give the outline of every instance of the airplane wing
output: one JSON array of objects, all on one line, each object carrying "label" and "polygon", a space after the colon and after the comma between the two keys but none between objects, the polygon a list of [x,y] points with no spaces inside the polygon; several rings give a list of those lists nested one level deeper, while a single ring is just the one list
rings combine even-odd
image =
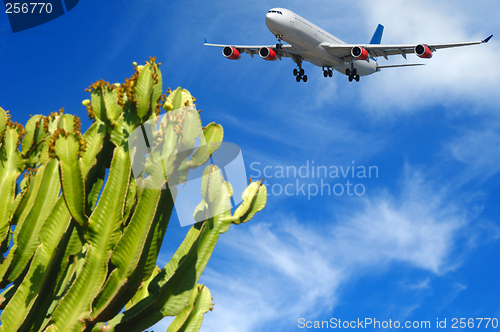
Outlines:
[{"label": "airplane wing", "polygon": [[[406,60],[406,54],[415,53],[415,49],[417,45],[410,45],[406,44],[396,45],[365,44],[357,45],[324,43],[320,45],[328,50],[333,55],[340,58],[351,57],[351,50],[356,46],[364,48],[368,52],[371,57],[383,56],[387,60],[389,55],[402,55]],[[480,41],[456,43],[430,44],[421,44],[427,47],[433,52],[439,49],[458,47],[486,43],[492,38],[492,35],[485,39]]]},{"label": "airplane wing", "polygon": [[228,46],[237,49],[241,53],[246,53],[250,54],[252,58],[255,54],[259,55],[259,50],[264,47],[270,48],[276,52],[277,57],[281,60],[281,57],[292,57],[299,54],[297,49],[290,45],[282,45],[282,49],[277,49],[275,45],[241,45],[219,44],[210,44],[205,41],[204,46],[208,46],[217,47],[223,48]]}]

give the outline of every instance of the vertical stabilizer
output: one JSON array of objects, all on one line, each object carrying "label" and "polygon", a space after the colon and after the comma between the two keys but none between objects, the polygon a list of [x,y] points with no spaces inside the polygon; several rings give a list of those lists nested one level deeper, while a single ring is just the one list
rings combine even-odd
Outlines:
[{"label": "vertical stabilizer", "polygon": [[379,24],[373,35],[372,40],[371,38],[370,44],[380,44],[381,42],[383,32],[384,28],[384,26],[380,24]]}]

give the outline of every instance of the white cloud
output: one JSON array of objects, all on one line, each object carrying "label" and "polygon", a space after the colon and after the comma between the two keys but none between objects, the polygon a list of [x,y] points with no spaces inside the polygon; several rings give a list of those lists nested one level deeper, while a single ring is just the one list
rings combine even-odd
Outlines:
[{"label": "white cloud", "polygon": [[[313,226],[314,222],[299,222],[289,215],[269,216],[278,223],[260,223],[234,227],[220,239],[217,250],[224,258],[216,255],[201,280],[211,289],[216,304],[214,311],[206,316],[204,327],[205,331],[248,331],[265,330],[266,325],[279,324],[284,329],[296,327],[297,319],[331,311],[341,300],[340,286],[353,281],[370,271],[389,271],[394,263],[405,264],[410,268],[426,271],[430,275],[440,275],[460,264],[452,255],[457,241],[468,224],[466,207],[450,200],[444,190],[437,190],[417,172],[409,170],[404,179],[400,195],[396,196],[385,193],[373,199],[367,198],[353,213],[346,210],[337,212],[336,218],[338,222],[332,226]],[[417,292],[430,286],[428,278],[408,286]],[[412,310],[418,307],[419,303],[411,303]],[[332,225],[331,221],[327,221],[322,225]]]},{"label": "white cloud", "polygon": [[[460,103],[474,101],[491,105],[498,102],[498,96],[495,92],[500,80],[500,65],[496,58],[497,41],[493,39],[489,44],[470,46],[456,49],[438,50],[430,60],[420,59],[414,55],[408,55],[408,62],[393,56],[388,63],[405,62],[427,63],[424,67],[386,69],[376,75],[376,82],[362,92],[362,98],[371,109],[381,112],[394,112],[425,111],[429,105],[434,103],[459,105]],[[365,1],[362,6],[365,10],[365,18],[373,27],[377,23],[383,23],[385,27],[383,43],[436,43],[481,40],[498,28],[498,22],[493,18],[497,10],[491,10],[485,13],[480,9],[468,8],[458,2],[430,1],[408,1],[390,0],[382,2]],[[479,22],[475,20],[478,14],[476,10],[484,14],[484,19]],[[490,1],[490,7],[497,7],[498,3]],[[379,64],[386,64],[385,59],[379,58]],[[483,24],[484,21],[492,21],[496,24]]]}]

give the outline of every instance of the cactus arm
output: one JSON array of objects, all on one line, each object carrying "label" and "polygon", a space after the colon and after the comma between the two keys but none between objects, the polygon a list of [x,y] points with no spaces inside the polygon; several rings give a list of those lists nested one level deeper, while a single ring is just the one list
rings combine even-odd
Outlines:
[{"label": "cactus arm", "polygon": [[53,313],[51,324],[46,331],[82,331],[85,327],[91,308],[91,304],[105,280],[107,273],[107,264],[110,257],[111,251],[118,241],[121,234],[121,226],[124,201],[130,175],[130,161],[127,153],[121,147],[116,147],[110,169],[109,177],[99,201],[89,220],[88,227],[85,237],[89,244],[85,262],[81,271],[74,283]]},{"label": "cactus arm", "polygon": [[106,133],[105,127],[103,123],[99,121],[95,121],[92,125],[85,133],[83,137],[86,143],[85,151],[81,152],[82,172],[83,174],[87,174],[96,161],[96,158],[100,151],[102,150]]},{"label": "cactus arm", "polygon": [[43,124],[44,119],[42,115],[36,115],[32,117],[28,121],[25,128],[26,134],[22,142],[21,149],[22,147],[22,152],[25,157],[28,157],[31,152],[39,141],[41,141],[48,133],[44,131]]},{"label": "cactus arm", "polygon": [[41,179],[40,183],[33,206],[23,223],[16,228],[16,232],[20,228],[17,238],[17,242],[15,249],[11,266],[8,276],[8,280],[14,281],[22,272],[33,255],[40,242],[38,237],[41,227],[49,215],[57,200],[60,188],[59,183],[59,177],[58,164],[56,160],[51,159],[41,173]]},{"label": "cactus arm", "polygon": [[266,187],[261,185],[260,182],[254,182],[249,185],[245,190],[242,195],[243,202],[241,204],[236,210],[234,214],[234,218],[233,222],[237,224],[250,220],[255,214],[257,212],[261,210],[265,207],[267,200],[267,191]]},{"label": "cactus arm", "polygon": [[114,249],[111,258],[111,262],[116,268],[111,273],[102,289],[93,304],[93,310],[91,318],[94,319],[113,301],[118,294],[120,290],[135,269],[139,260],[159,202],[161,190],[151,189],[145,189],[141,196],[131,220],[122,237]]},{"label": "cactus arm", "polygon": [[[109,120],[107,118],[106,113],[106,109],[103,96],[103,91],[100,86],[96,86],[95,85],[91,86],[92,91],[91,92],[91,107],[94,117],[101,122],[106,123],[107,125],[109,124]],[[97,82],[96,85],[100,83],[101,82]]]},{"label": "cactus arm", "polygon": [[[36,317],[30,327],[31,327],[30,331],[43,331],[50,322],[50,318],[53,312],[70,287],[73,283],[77,276],[81,271],[84,263],[87,246],[83,246],[78,254],[67,257],[65,254],[59,271],[57,282],[50,286],[54,287],[52,288],[47,287],[43,289],[47,291],[47,296],[41,296],[41,302],[39,306],[30,311],[30,315],[37,312],[47,312],[43,315],[35,314]],[[70,259],[65,263],[66,258]]]},{"label": "cactus arm", "polygon": [[212,298],[209,289],[203,285],[197,285],[193,290],[189,302],[169,326],[166,332],[192,332],[199,331],[203,321],[203,315],[212,309]]},{"label": "cactus arm", "polygon": [[103,86],[102,89],[103,89],[104,103],[106,110],[106,115],[111,124],[114,124],[117,119],[122,111],[121,107],[118,104],[118,97],[117,90],[115,86]]},{"label": "cactus arm", "polygon": [[162,82],[161,73],[156,63],[154,58],[150,58],[150,62],[146,63],[139,72],[135,86],[135,90],[137,99],[137,113],[142,122],[146,121],[156,109],[158,100],[160,99],[162,92]]},{"label": "cactus arm", "polygon": [[32,178],[31,173],[27,173],[21,182],[19,187],[20,191],[16,196],[13,204],[11,208],[10,222],[11,226],[17,225],[17,217],[21,211],[23,211],[25,207],[27,201],[26,196],[29,191],[29,180]]},{"label": "cactus arm", "polygon": [[67,206],[73,217],[81,226],[87,226],[88,218],[85,214],[85,187],[81,164],[78,158],[81,147],[81,136],[74,133],[68,133],[62,131],[56,133],[53,138],[52,142],[55,153],[59,160],[61,176],[62,189]]},{"label": "cactus arm", "polygon": [[9,219],[11,215],[11,209],[14,202],[17,178],[24,169],[25,165],[25,162],[17,147],[18,147],[23,131],[22,127],[7,126],[4,132],[3,144],[0,150],[0,235],[0,243],[11,240],[7,238],[10,226]]},{"label": "cactus arm", "polygon": [[[104,289],[108,286],[105,286],[94,303],[94,321],[104,321],[110,319],[120,312],[141,285],[142,282],[147,280],[154,272],[155,265],[161,244],[167,228],[168,222],[174,206],[171,194],[169,190],[161,190],[161,194],[158,202],[155,193],[158,190],[145,189],[140,198],[144,205],[149,205],[156,204],[155,209],[145,220],[139,221],[140,215],[135,214],[128,227],[134,226],[130,231],[127,229],[122,238],[115,248],[112,258],[113,265],[124,270],[128,267],[128,271],[120,275],[117,270],[113,271],[115,280],[118,280],[115,293],[105,295]],[[100,300],[101,304],[105,298],[108,298],[106,309],[100,315],[97,306]],[[137,234],[143,232],[139,242],[134,243],[137,239]],[[130,249],[134,250],[135,246],[135,253],[131,254]],[[114,289],[110,286],[107,290]],[[135,227],[132,223],[135,219]],[[151,201],[145,203],[144,200]],[[153,199],[150,198],[151,194]],[[124,254],[128,251],[127,255]]]},{"label": "cactus arm", "polygon": [[0,326],[0,331],[17,331],[23,322],[40,293],[43,288],[44,280],[48,279],[47,274],[51,267],[60,266],[54,256],[61,244],[61,240],[67,231],[71,220],[71,216],[62,197],[59,198],[51,213],[42,227],[39,238],[41,242],[34,255],[28,271],[15,295],[11,299],[4,310],[1,315],[2,326]]},{"label": "cactus arm", "polygon": [[[101,193],[102,188],[104,184],[104,180],[106,176],[106,169],[110,164],[113,153],[114,146],[109,141],[105,142],[101,151],[97,154],[95,163],[91,166],[86,176],[85,184],[86,188],[85,192],[89,193],[86,199],[86,215],[91,215],[95,208]],[[84,163],[82,163],[83,168]]]},{"label": "cactus arm", "polygon": [[157,214],[152,227],[153,231],[151,233],[152,237],[148,238],[145,246],[147,255],[143,257],[145,266],[139,281],[143,281],[149,278],[154,269],[169,222],[174,206],[174,200],[177,194],[177,190],[175,187],[171,188],[167,188],[162,191],[162,195],[160,201],[160,206],[157,212]]},{"label": "cactus arm", "polygon": [[12,262],[15,255],[18,255],[17,251],[18,247],[18,241],[17,239],[19,234],[22,229],[22,226],[25,220],[34,204],[35,197],[40,187],[42,176],[43,178],[44,167],[41,167],[36,174],[31,174],[30,177],[32,177],[31,182],[29,185],[29,193],[31,194],[28,199],[25,199],[25,208],[22,210],[23,212],[16,221],[17,227],[16,227],[12,238],[14,244],[0,267],[0,275],[1,287],[13,281],[8,279],[9,275],[12,269]]},{"label": "cactus arm", "polygon": [[[1,107],[0,108],[0,135],[5,130],[7,123],[7,122],[9,119],[9,117],[6,111]],[[0,146],[1,148],[1,144],[0,142]]]},{"label": "cactus arm", "polygon": [[61,239],[60,246],[61,250],[56,250],[53,258],[44,276],[43,282],[39,290],[39,294],[36,298],[21,326],[18,331],[20,332],[37,331],[42,331],[49,321],[46,317],[50,317],[54,309],[60,301],[62,296],[72,284],[75,275],[82,264],[79,260],[84,260],[84,254],[87,249],[80,246],[80,251],[75,255],[68,255],[75,250],[74,244],[71,244],[75,238],[74,234],[78,232],[76,228],[78,224],[72,221]]},{"label": "cactus arm", "polygon": [[203,131],[205,139],[209,147],[209,150],[210,154],[212,153],[219,148],[223,139],[223,134],[224,134],[222,126],[213,122],[212,122],[205,127]]}]

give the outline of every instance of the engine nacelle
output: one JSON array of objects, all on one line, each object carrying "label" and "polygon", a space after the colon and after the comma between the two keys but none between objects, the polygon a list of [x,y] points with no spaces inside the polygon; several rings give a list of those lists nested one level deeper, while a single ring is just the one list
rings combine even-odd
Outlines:
[{"label": "engine nacelle", "polygon": [[241,57],[241,55],[239,51],[235,48],[231,46],[225,46],[222,51],[223,55],[228,59],[235,60],[239,60]]},{"label": "engine nacelle", "polygon": [[268,47],[262,47],[259,51],[259,55],[260,55],[262,59],[269,61],[274,61],[277,59],[277,55],[276,52],[272,49]]},{"label": "engine nacelle", "polygon": [[364,60],[368,59],[370,55],[369,54],[367,50],[359,46],[356,46],[351,49],[351,55],[357,60]]},{"label": "engine nacelle", "polygon": [[414,52],[415,50],[416,55],[421,58],[426,58],[428,59],[432,57],[432,51],[426,45],[420,44],[416,46]]}]

